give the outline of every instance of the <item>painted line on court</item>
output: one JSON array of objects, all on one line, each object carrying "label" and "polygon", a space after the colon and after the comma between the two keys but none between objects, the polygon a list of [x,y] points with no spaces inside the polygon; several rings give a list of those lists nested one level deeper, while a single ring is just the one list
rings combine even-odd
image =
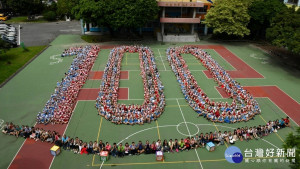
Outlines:
[{"label": "painted line on court", "polygon": [[278,149],[280,148],[276,146],[268,141],[264,139],[261,139],[264,141],[268,143]]},{"label": "painted line on court", "polygon": [[12,163],[21,149],[23,146],[26,140],[27,139],[25,139],[17,152],[12,160],[7,168],[8,169],[9,169]]},{"label": "painted line on court", "polygon": [[255,69],[250,65],[248,64],[243,60],[239,57],[237,56],[239,55],[237,55],[229,49],[225,47],[223,48],[225,48],[233,54],[240,60],[253,69],[256,73],[260,74],[263,78],[260,79],[265,79],[265,77],[263,75],[256,71],[256,69]]},{"label": "painted line on court", "polygon": [[262,98],[267,98],[268,99],[278,108],[287,116],[296,124],[296,126],[300,126],[289,116],[288,116],[289,115],[284,112],[286,111],[284,111],[275,103],[268,97],[264,97]]},{"label": "painted line on court", "polygon": [[156,123],[158,135],[159,139],[161,139],[159,129],[158,120],[156,118]]},{"label": "painted line on court", "polygon": [[[69,125],[71,121],[76,108],[78,103],[78,100],[75,105],[71,116],[69,121],[68,122],[68,123],[64,131],[63,135],[60,135],[63,137],[65,133],[66,132]],[[54,156],[50,164],[49,169],[50,169],[54,160],[56,156]]]},{"label": "painted line on court", "polygon": [[[188,132],[191,138],[191,134],[186,121],[183,114],[182,110],[179,103],[178,99],[176,99],[178,105],[183,118],[185,124],[187,128]],[[197,157],[199,161],[199,163],[202,169],[203,169],[203,168],[200,158],[196,149],[194,149],[196,153]]]},{"label": "painted line on court", "polygon": [[[15,159],[17,155],[23,146],[26,141],[26,139],[25,139],[17,152],[12,160],[7,168],[8,169],[9,169],[12,163]],[[34,124],[34,125],[35,126],[37,123]]]},{"label": "painted line on court", "polygon": [[[137,134],[148,130],[154,129],[158,128],[156,126],[155,127],[145,128],[147,129],[140,130],[132,134],[131,134],[119,142],[117,143],[119,144],[123,142],[133,136]],[[162,126],[157,126],[161,128],[166,127],[175,127],[178,125],[166,125]]]},{"label": "painted line on court", "polygon": [[2,130],[4,127],[3,123],[4,125],[4,120],[2,119],[0,119],[0,128],[1,126],[0,130]]},{"label": "painted line on court", "polygon": [[158,51],[162,62],[165,70],[167,70],[162,58],[161,54],[159,49],[157,49]]},{"label": "painted line on court", "polygon": [[[101,118],[98,131],[97,142],[98,142],[101,130],[103,118],[101,115]],[[96,154],[93,155],[92,166],[94,165],[95,155]]]},{"label": "painted line on court", "polygon": [[[104,166],[115,166],[132,165],[148,165],[165,164],[172,164],[189,163],[197,163],[200,161],[171,161],[169,162],[164,162],[166,163],[158,162],[152,162],[136,163],[118,163],[104,164]],[[246,159],[266,159],[279,158],[283,158],[281,157],[276,156],[272,157],[251,157]],[[202,162],[219,162],[226,161],[226,159],[218,159],[214,160],[202,160]],[[99,166],[102,164],[96,164],[93,166]]]},{"label": "painted line on court", "polygon": [[104,163],[104,161],[103,161],[99,169],[101,169]]}]

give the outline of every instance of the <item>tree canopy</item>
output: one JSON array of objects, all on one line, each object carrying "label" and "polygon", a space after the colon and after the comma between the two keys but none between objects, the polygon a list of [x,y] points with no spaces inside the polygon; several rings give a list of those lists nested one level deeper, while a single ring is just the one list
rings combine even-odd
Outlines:
[{"label": "tree canopy", "polygon": [[266,29],[270,27],[270,24],[273,17],[281,11],[286,8],[287,8],[286,5],[279,0],[254,0],[254,1],[250,6],[248,12],[251,18],[250,22],[248,25],[249,30],[250,28],[251,35],[249,35],[253,38],[260,39],[265,39]]},{"label": "tree canopy", "polygon": [[130,29],[134,28],[138,28],[143,26],[150,21],[154,20],[158,13],[159,9],[155,0],[103,0],[99,1],[91,0],[80,0],[79,4],[72,10],[78,20],[80,18],[89,23],[95,23],[100,26],[107,26],[110,30],[122,28]]},{"label": "tree canopy", "polygon": [[296,54],[300,54],[300,12],[299,8],[296,12],[295,7],[291,8],[286,8],[282,10],[273,18],[271,23],[271,27],[267,29],[266,36],[266,37],[272,44],[280,47],[284,47]]},{"label": "tree canopy", "polygon": [[59,0],[57,3],[57,14],[61,16],[65,15],[69,17],[72,16],[72,8],[79,4],[79,0]]},{"label": "tree canopy", "polygon": [[296,157],[288,157],[289,161],[290,160],[294,158],[295,159],[295,163],[291,163],[290,167],[293,169],[299,169],[300,167],[300,155],[299,157],[300,149],[300,127],[297,128],[297,132],[296,134],[290,133],[286,139],[285,142],[284,146],[283,146],[285,150],[294,148],[296,149],[295,156]]},{"label": "tree canopy", "polygon": [[44,5],[42,1],[43,0],[2,0],[2,3],[4,7],[10,9],[14,11],[12,12],[18,13],[22,15],[35,14],[41,14],[44,9]]},{"label": "tree canopy", "polygon": [[209,10],[205,18],[205,23],[206,23],[208,27],[212,27],[213,29],[213,33],[216,34],[224,34],[236,36],[241,37],[243,37],[250,34],[250,30],[247,27],[248,24],[250,20],[250,17],[248,13],[248,8],[250,4],[251,0],[216,0],[214,4],[214,7]]}]

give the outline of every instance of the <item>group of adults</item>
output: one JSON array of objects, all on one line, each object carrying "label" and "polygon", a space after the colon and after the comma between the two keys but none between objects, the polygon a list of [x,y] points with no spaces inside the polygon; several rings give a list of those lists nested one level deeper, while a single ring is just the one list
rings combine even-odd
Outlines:
[{"label": "group of adults", "polygon": [[108,151],[112,156],[117,157],[117,156],[122,157],[128,155],[150,154],[155,153],[158,151],[169,152],[177,152],[199,148],[205,148],[207,143],[212,142],[217,146],[225,144],[235,144],[236,141],[247,141],[255,139],[257,140],[272,133],[277,132],[277,130],[287,127],[290,127],[290,121],[288,117],[277,120],[267,122],[267,124],[258,126],[237,128],[232,131],[222,131],[197,134],[189,137],[178,139],[166,139],[163,141],[159,139],[151,142],[148,139],[144,144],[142,141],[127,143],[112,143],[100,141],[95,141],[85,142],[77,137],[73,138],[65,135],[61,136],[56,131],[46,131],[41,128],[14,125],[13,123],[6,123],[2,131],[4,134],[13,135],[17,137],[22,136],[20,137],[35,139],[36,141],[49,142],[61,147],[65,150],[69,150],[77,154],[100,154],[101,151]]},{"label": "group of adults", "polygon": [[[160,75],[156,66],[153,52],[148,47],[138,46],[121,46],[112,49],[110,53],[108,61],[105,67],[99,94],[96,100],[96,107],[98,110],[99,115],[103,116],[108,120],[116,124],[127,124],[131,125],[149,123],[157,118],[161,115],[164,110],[165,104],[165,97],[163,91],[164,87],[160,79]],[[123,57],[126,52],[133,53],[138,53],[139,55],[141,73],[140,74],[142,78],[143,82],[144,92],[144,101],[142,105],[138,105],[134,104],[132,105],[118,104],[118,92],[120,80],[120,76],[121,62]]]},{"label": "group of adults", "polygon": [[77,54],[72,63],[68,71],[66,72],[64,77],[61,82],[57,82],[57,84],[54,92],[43,108],[42,112],[39,112],[37,116],[37,123],[43,123],[47,124],[48,123],[63,124],[68,123],[72,113],[73,108],[75,104],[77,96],[81,87],[82,87],[86,80],[88,76],[89,72],[92,67],[100,49],[98,46],[87,46],[79,48]]},{"label": "group of adults", "polygon": [[[259,107],[258,103],[251,94],[244,89],[238,82],[231,78],[229,74],[206,52],[196,47],[190,46],[182,46],[184,47],[168,48],[167,51],[167,58],[180,86],[186,100],[189,104],[199,115],[199,116],[203,116],[209,120],[214,122],[227,123],[232,123],[244,121],[247,121],[253,118],[256,114],[260,114],[261,111]],[[185,60],[183,59],[182,54],[190,54],[196,57],[210,73],[215,81],[217,82],[220,87],[224,88],[226,92],[233,100],[231,104],[226,102],[216,102],[211,100],[205,93],[197,83],[196,79],[194,77],[191,73]]]}]

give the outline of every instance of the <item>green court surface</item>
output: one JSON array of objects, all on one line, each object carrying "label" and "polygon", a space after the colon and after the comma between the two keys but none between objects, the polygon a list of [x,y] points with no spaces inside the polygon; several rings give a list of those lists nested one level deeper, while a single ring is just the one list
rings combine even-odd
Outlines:
[{"label": "green court surface", "polygon": [[[229,124],[213,123],[201,117],[197,118],[197,114],[192,110],[184,99],[177,81],[166,59],[165,50],[171,46],[179,46],[185,44],[168,44],[153,43],[144,45],[150,46],[154,53],[162,82],[165,87],[166,105],[165,110],[159,119],[149,124],[131,126],[127,125],[116,125],[97,115],[97,111],[95,107],[95,101],[79,101],[76,106],[72,117],[65,133],[71,137],[78,137],[85,142],[103,140],[111,143],[128,143],[148,140],[152,142],[158,139],[179,139],[184,138],[191,134],[230,130],[240,127],[263,125],[269,120],[274,120],[287,115],[268,98],[256,98],[262,110],[262,114],[247,122]],[[37,112],[41,111],[53,91],[57,81],[61,79],[72,62],[72,57],[64,57],[62,62],[51,64],[50,63],[59,61],[51,56],[60,54],[68,46],[77,46],[83,43],[79,36],[73,35],[61,35],[51,43],[50,47],[39,56],[0,90],[0,118],[6,122],[11,121],[17,124],[23,124],[34,125]],[[205,148],[178,153],[165,153],[165,161],[157,162],[154,155],[129,156],[122,158],[111,158],[103,164],[102,168],[138,169],[167,168],[167,169],[200,168],[208,169],[213,168],[220,168],[235,169],[242,167],[246,169],[258,168],[277,169],[290,168],[287,162],[269,162],[269,158],[260,158],[255,157],[255,149],[282,148],[283,142],[289,132],[294,132],[297,125],[292,121],[292,128],[285,128],[262,139],[245,142],[238,141],[235,145],[241,149],[242,153],[247,149],[253,149],[253,162],[236,164],[231,164],[225,160],[224,153],[228,145],[218,146],[214,152],[208,152]],[[273,62],[271,56],[248,44],[221,44],[265,77],[261,79],[235,79],[245,86],[253,86],[276,85],[299,103],[300,101],[299,74],[292,73],[288,70]],[[124,53],[121,71],[129,71],[129,80],[120,80],[120,87],[129,87],[129,100],[122,100],[118,102],[129,104],[142,104],[144,91],[140,71],[138,53]],[[80,155],[67,151],[63,151],[60,155],[55,158],[51,166],[52,169],[75,168],[99,168],[102,163],[97,155]],[[208,79],[202,71],[206,69],[191,55],[183,55],[185,60],[198,83],[208,96],[217,101],[227,101],[231,103],[231,99],[223,99],[215,87],[218,85],[212,79]],[[7,168],[13,158],[24,140],[13,137],[0,134],[0,168]],[[91,71],[103,71],[108,59],[110,49],[102,49]],[[207,49],[214,59],[227,70],[234,70],[236,69],[212,49]],[[101,80],[88,80],[83,88],[99,88]],[[209,44],[204,41],[196,44]],[[262,162],[255,162],[258,158]]]}]

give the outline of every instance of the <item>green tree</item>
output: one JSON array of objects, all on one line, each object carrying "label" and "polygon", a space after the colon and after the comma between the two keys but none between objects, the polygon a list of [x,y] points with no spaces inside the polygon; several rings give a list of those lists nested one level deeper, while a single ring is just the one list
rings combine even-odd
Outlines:
[{"label": "green tree", "polygon": [[287,8],[286,5],[279,0],[255,0],[250,6],[248,12],[251,18],[248,27],[250,30],[250,36],[253,38],[261,39],[265,39],[266,29],[270,27],[270,25],[271,21],[274,16],[285,8]]},{"label": "green tree", "polygon": [[154,20],[157,16],[159,9],[155,0],[103,0],[99,1],[91,0],[80,0],[80,3],[73,10],[73,11],[77,19],[82,19],[86,22],[90,23],[94,23],[100,26],[104,26],[108,28],[111,33],[115,30],[122,28],[124,28],[130,31],[136,28],[142,27],[143,26],[150,21]]},{"label": "green tree", "polygon": [[73,17],[72,13],[72,9],[77,5],[79,4],[79,0],[59,0],[57,3],[57,14],[60,16],[64,16]]},{"label": "green tree", "polygon": [[42,1],[43,0],[6,0],[4,3],[6,7],[13,10],[13,12],[18,13],[22,15],[37,14],[43,13],[42,12],[44,8],[44,5]]},{"label": "green tree", "polygon": [[11,46],[9,43],[4,41],[0,38],[0,55],[5,53]]},{"label": "green tree", "polygon": [[243,37],[250,34],[250,30],[247,27],[248,22],[249,24],[250,18],[250,17],[248,13],[248,8],[251,3],[251,0],[216,0],[214,4],[214,8],[211,8],[208,12],[205,18],[205,22],[207,26],[213,28],[213,33],[216,34],[224,34],[231,35],[239,37]]},{"label": "green tree", "polygon": [[285,150],[286,153],[287,149],[291,149],[295,148],[296,149],[295,153],[295,157],[287,157],[290,161],[294,158],[295,159],[295,163],[291,163],[290,167],[293,169],[299,169],[300,167],[300,127],[297,128],[297,132],[296,134],[290,133],[286,139],[285,142],[284,146],[283,146]]},{"label": "green tree", "polygon": [[271,27],[267,29],[266,36],[267,40],[269,40],[272,44],[280,47],[284,47],[296,54],[300,54],[300,12],[299,8],[296,12],[295,7],[291,7],[293,8],[287,8],[281,11],[273,18],[271,23]]}]

